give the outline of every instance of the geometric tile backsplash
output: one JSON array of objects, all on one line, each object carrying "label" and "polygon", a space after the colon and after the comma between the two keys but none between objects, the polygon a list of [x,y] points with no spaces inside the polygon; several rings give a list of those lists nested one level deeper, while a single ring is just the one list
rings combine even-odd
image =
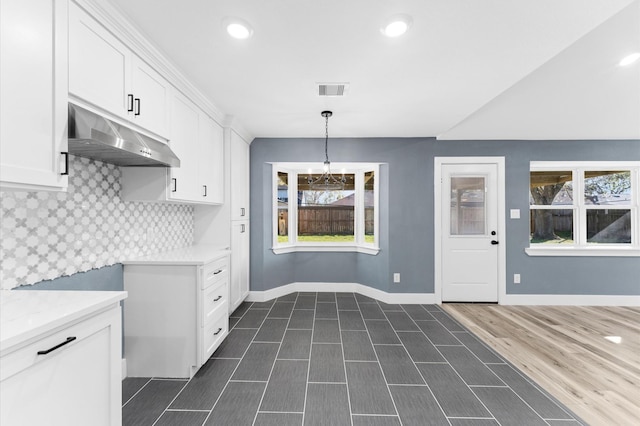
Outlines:
[{"label": "geometric tile backsplash", "polygon": [[0,285],[3,290],[93,269],[121,262],[123,258],[155,253],[187,246],[193,244],[194,220],[194,209],[192,205],[182,204],[126,202],[120,198],[120,168],[111,164],[70,155],[70,172],[67,192],[48,192],[0,191]]}]

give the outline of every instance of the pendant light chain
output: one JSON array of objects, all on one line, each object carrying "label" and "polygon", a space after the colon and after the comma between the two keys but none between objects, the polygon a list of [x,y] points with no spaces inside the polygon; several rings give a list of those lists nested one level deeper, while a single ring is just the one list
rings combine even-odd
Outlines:
[{"label": "pendant light chain", "polygon": [[328,124],[329,114],[325,114],[325,161],[327,163],[329,162],[328,153]]}]

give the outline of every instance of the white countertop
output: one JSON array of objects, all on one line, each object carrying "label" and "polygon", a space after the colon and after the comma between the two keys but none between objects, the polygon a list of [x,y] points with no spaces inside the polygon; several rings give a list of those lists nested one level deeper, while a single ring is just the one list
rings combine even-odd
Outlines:
[{"label": "white countertop", "polygon": [[127,292],[123,291],[59,291],[37,290],[0,290],[0,354],[10,349],[66,324],[87,316],[122,300],[127,297]]},{"label": "white countertop", "polygon": [[136,258],[122,260],[122,264],[127,265],[203,265],[230,254],[230,250],[226,249],[222,249],[218,246],[206,245],[195,245],[166,252],[148,255]]}]

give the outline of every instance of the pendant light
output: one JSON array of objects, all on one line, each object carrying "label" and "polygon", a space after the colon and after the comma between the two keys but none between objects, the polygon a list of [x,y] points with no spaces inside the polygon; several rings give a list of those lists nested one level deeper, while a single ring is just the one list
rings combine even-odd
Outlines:
[{"label": "pendant light", "polygon": [[307,179],[310,190],[320,191],[337,190],[343,190],[347,179],[343,176],[338,179],[331,174],[329,157],[328,156],[328,120],[332,115],[332,111],[322,111],[321,116],[325,118],[325,159],[323,169],[323,175],[314,180],[310,174]]}]

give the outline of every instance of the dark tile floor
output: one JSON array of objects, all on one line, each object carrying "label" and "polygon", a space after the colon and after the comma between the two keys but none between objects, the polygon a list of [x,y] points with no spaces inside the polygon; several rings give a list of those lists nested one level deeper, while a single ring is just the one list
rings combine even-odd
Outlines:
[{"label": "dark tile floor", "polygon": [[362,295],[350,293],[294,293],[269,302],[242,304],[230,318],[230,334],[212,357],[190,381],[158,378],[128,378],[123,381],[123,425],[270,425],[277,426],[300,425],[455,425],[582,425],[576,417],[476,338],[436,305],[388,305]]}]

